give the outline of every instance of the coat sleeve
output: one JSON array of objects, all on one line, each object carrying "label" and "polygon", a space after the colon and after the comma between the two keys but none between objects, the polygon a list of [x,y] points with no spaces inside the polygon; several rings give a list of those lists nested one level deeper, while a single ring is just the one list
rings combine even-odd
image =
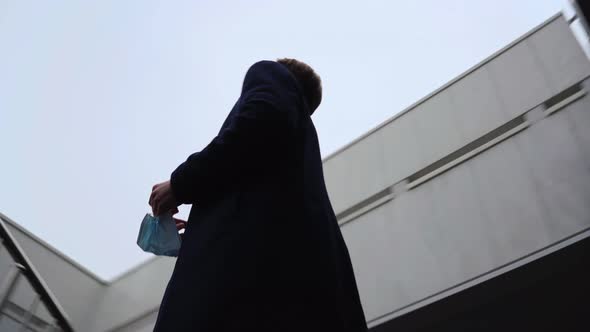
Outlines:
[{"label": "coat sleeve", "polygon": [[281,64],[269,61],[255,63],[248,71],[244,80],[240,106],[235,116],[230,122],[203,150],[192,155],[171,174],[171,184],[173,192],[180,203],[189,204],[198,203],[221,194],[242,178],[252,174],[252,169],[263,166],[273,168],[272,161],[287,148],[290,137],[294,132],[298,116],[298,90],[293,78]]}]

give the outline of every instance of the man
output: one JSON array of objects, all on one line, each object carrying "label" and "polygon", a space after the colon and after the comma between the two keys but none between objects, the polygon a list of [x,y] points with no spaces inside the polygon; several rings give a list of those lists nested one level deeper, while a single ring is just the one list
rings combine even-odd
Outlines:
[{"label": "man", "polygon": [[317,134],[310,117],[320,104],[322,96],[321,80],[307,64],[293,59],[257,62],[246,73],[240,97],[226,119],[218,135],[203,150],[192,155],[172,173],[170,180],[155,186],[149,200],[155,215],[174,210],[180,204],[193,204],[175,268],[161,304],[155,331],[356,331],[366,331],[366,325],[349,256],[326,191]]}]

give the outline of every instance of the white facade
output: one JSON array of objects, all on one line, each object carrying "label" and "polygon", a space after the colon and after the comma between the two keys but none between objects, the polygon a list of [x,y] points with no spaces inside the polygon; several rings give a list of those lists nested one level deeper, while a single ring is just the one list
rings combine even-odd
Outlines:
[{"label": "white facade", "polygon": [[[365,135],[324,160],[325,175],[329,193],[351,255],[366,316],[370,326],[374,326],[520,264],[565,240],[588,235],[590,227],[590,138],[590,79],[590,64],[561,15],[556,15],[521,38]],[[174,264],[171,258],[154,258],[109,282],[101,280],[7,219],[11,231],[79,331],[152,331],[160,301]],[[0,280],[5,266],[0,255]],[[14,296],[15,301],[25,296],[22,290]]]}]

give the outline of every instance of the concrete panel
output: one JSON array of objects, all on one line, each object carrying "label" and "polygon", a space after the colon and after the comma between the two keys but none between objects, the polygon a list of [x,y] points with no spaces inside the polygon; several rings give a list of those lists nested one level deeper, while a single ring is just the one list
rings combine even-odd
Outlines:
[{"label": "concrete panel", "polygon": [[411,111],[416,129],[416,135],[420,144],[419,151],[424,162],[420,167],[424,167],[433,162],[443,157],[467,143],[460,133],[457,129],[457,122],[453,114],[453,108],[455,107],[452,102],[451,97],[447,89],[446,89],[424,102]]},{"label": "concrete panel", "polygon": [[534,51],[536,56],[539,60],[548,79],[552,89],[552,94],[555,94],[578,82],[586,77],[590,74],[590,62],[579,45],[567,23],[562,16],[526,40],[527,42]]},{"label": "concrete panel", "polygon": [[361,298],[366,317],[369,320],[385,313],[392,308],[394,303],[407,303],[407,298],[402,292],[401,282],[396,272],[399,268],[403,270],[403,266],[392,266],[390,255],[394,253],[393,246],[391,223],[395,222],[391,217],[391,211],[388,203],[360,217],[353,222],[346,224],[342,227],[342,232],[350,253]]},{"label": "concrete panel", "polygon": [[439,273],[443,267],[433,251],[437,249],[424,242],[422,225],[432,219],[431,203],[432,199],[430,190],[408,192],[352,222],[343,226],[342,230],[350,252],[367,320],[371,320],[407,305],[412,302],[423,298],[439,290],[445,284]]},{"label": "concrete panel", "polygon": [[393,298],[389,311],[399,309],[411,303],[424,298],[443,288],[446,282],[440,273],[444,269],[443,262],[437,259],[436,248],[424,235],[424,225],[431,223],[433,219],[435,198],[432,193],[432,183],[428,182],[422,186],[426,190],[413,190],[405,193],[396,198],[391,204],[392,216],[394,223],[390,231],[390,237],[391,247],[389,268],[384,272],[399,281],[401,289],[399,292],[405,295],[404,298]]},{"label": "concrete panel", "polygon": [[504,108],[498,97],[499,92],[496,89],[491,79],[487,68],[485,66],[476,70],[449,87],[449,93],[451,94],[454,106],[453,111],[457,121],[458,127],[467,142],[473,141],[479,137],[509,121],[510,117]]},{"label": "concrete panel", "polygon": [[493,241],[488,238],[490,232],[493,227],[482,212],[476,186],[470,165],[467,162],[432,180],[431,188],[418,186],[417,190],[430,190],[432,194],[434,207],[432,216],[424,221],[421,225],[421,233],[425,242],[431,247],[436,259],[442,265],[438,277],[444,280],[444,288],[451,287],[492,269],[499,263],[493,252]]},{"label": "concrete panel", "polygon": [[346,168],[337,161],[343,159],[345,152],[342,152],[323,163],[324,178],[329,197],[332,204],[333,208],[336,213],[347,208],[343,203],[343,199],[346,194],[344,191],[349,190],[347,184],[340,180],[346,174]]},{"label": "concrete panel", "polygon": [[[94,323],[96,331],[105,331],[125,324],[135,317],[139,317],[159,306],[161,302],[164,292],[173,270],[176,259],[167,257],[159,257],[148,262],[139,269],[111,283],[109,287],[103,295],[99,308],[94,316],[96,320]],[[108,320],[101,319],[109,316]]]},{"label": "concrete panel", "polygon": [[540,197],[547,214],[545,229],[549,230],[550,240],[554,242],[590,226],[590,165],[583,155],[575,138],[572,134],[574,124],[568,121],[569,113],[567,108],[537,123],[513,139],[518,145],[535,181],[536,194]]},{"label": "concrete panel", "polygon": [[517,44],[501,55],[490,62],[486,66],[489,70],[494,84],[499,93],[500,100],[503,104],[506,111],[511,118],[515,117],[527,111],[553,95],[546,78],[543,74],[543,68],[535,58],[538,55],[530,48],[526,40]]},{"label": "concrete panel", "polygon": [[153,312],[147,316],[140,319],[120,329],[118,329],[114,332],[152,332],[156,323],[157,317],[158,312]]},{"label": "concrete panel", "polygon": [[326,184],[334,209],[337,213],[355,204],[385,188],[388,182],[385,177],[385,169],[383,153],[383,140],[380,132],[376,132],[324,163],[324,169]]},{"label": "concrete panel", "polygon": [[[474,172],[474,180],[479,188],[478,192],[481,200],[482,212],[494,227],[489,227],[487,236],[491,250],[494,255],[494,260],[502,263],[506,263],[520,257],[549,244],[549,231],[547,227],[546,211],[543,207],[537,192],[529,170],[522,157],[522,153],[513,141],[507,140],[469,161]],[[520,134],[525,135],[526,131]]]},{"label": "concrete panel", "polygon": [[[587,164],[590,163],[590,96],[587,96],[567,106],[566,113],[571,124],[572,132],[576,140],[576,142]],[[586,91],[590,91],[590,83],[585,86]]]},{"label": "concrete panel", "polygon": [[380,129],[381,134],[384,142],[384,177],[392,184],[397,182],[407,177],[419,169],[425,162],[419,154],[420,146],[416,132],[414,121],[415,115],[411,110],[399,118]]}]

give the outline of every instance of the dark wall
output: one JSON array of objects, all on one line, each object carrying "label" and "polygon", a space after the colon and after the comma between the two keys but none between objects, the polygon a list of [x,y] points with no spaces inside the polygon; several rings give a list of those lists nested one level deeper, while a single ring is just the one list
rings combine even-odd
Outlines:
[{"label": "dark wall", "polygon": [[590,331],[590,239],[587,238],[549,255],[497,277],[373,328],[371,332],[434,331],[439,332],[454,331]]}]

